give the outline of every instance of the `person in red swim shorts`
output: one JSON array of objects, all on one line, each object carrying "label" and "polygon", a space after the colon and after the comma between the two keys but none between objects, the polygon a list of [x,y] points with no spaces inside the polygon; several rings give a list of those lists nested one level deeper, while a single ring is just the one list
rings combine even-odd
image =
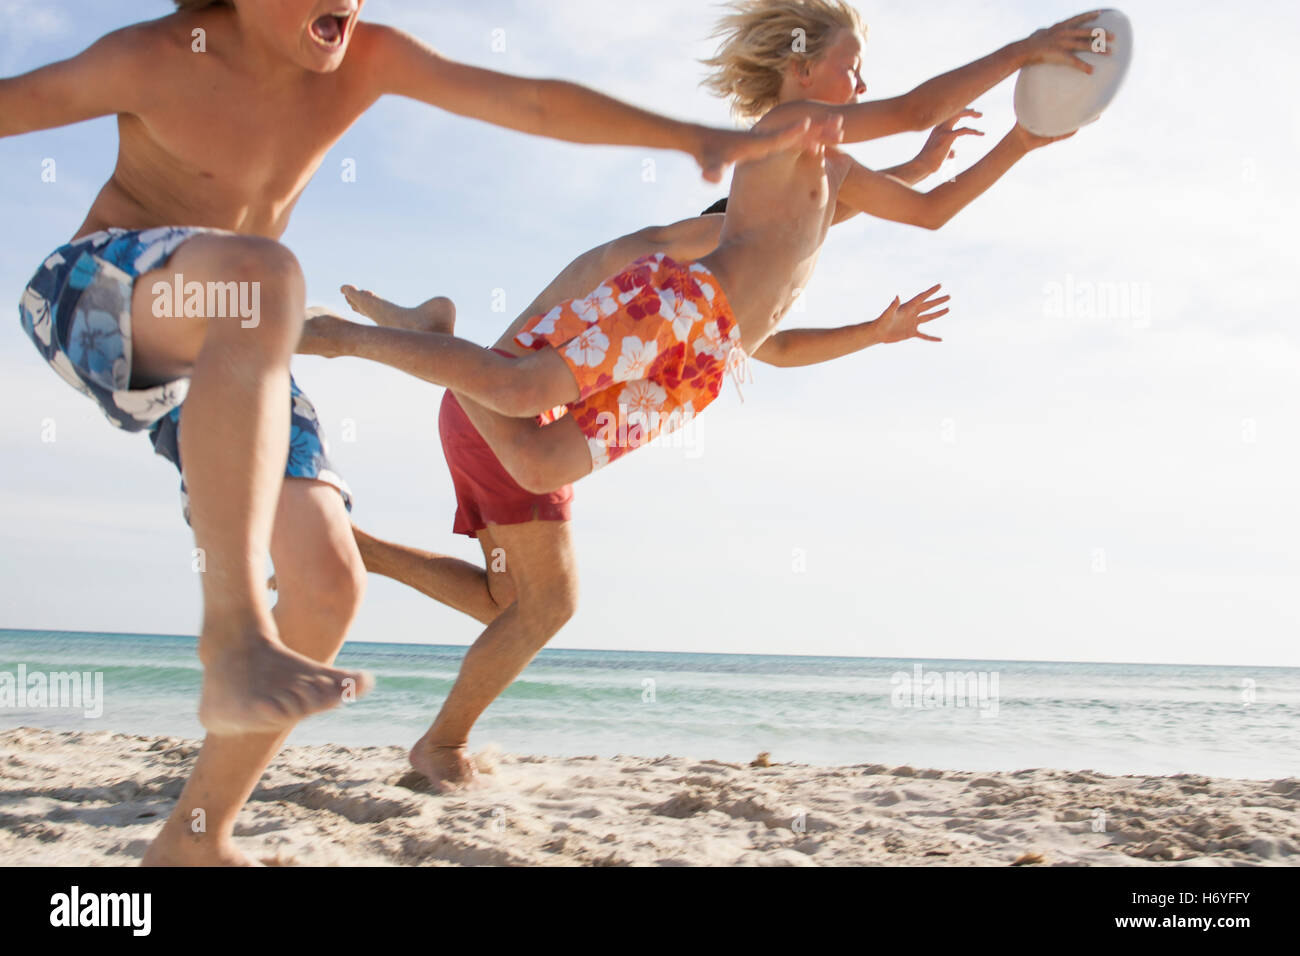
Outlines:
[{"label": "person in red swim shorts", "polygon": [[535,522],[568,522],[572,515],[573,488],[570,484],[545,494],[537,494],[524,490],[507,471],[473,426],[454,394],[447,391],[442,404],[439,419],[439,430],[458,505],[453,533],[476,538],[490,526],[512,526]]},{"label": "person in red swim shorts", "polygon": [[[411,751],[411,764],[441,789],[473,781],[467,738],[475,721],[573,614],[577,599],[569,521],[533,519],[521,524],[494,524],[484,510],[534,515],[568,505],[569,486],[700,412],[716,399],[728,370],[740,379],[750,357],[781,367],[826,362],[873,345],[922,337],[920,325],[947,312],[937,285],[905,304],[896,299],[878,320],[842,329],[777,330],[811,277],[830,227],[860,213],[932,230],[941,228],[1031,152],[1054,142],[1016,126],[976,165],[925,193],[911,187],[920,179],[867,169],[839,148],[839,142],[863,142],[944,122],[937,131],[946,159],[968,104],[1022,67],[1036,62],[1059,62],[1090,70],[1076,54],[1092,47],[1077,17],[928,82],[898,98],[860,103],[863,26],[854,8],[841,0],[786,2],[741,0],[724,22],[711,87],[731,97],[738,115],[758,120],[755,130],[802,122],[813,140],[737,168],[725,216],[711,215],[620,239],[578,258],[490,351],[441,331],[425,309],[403,310],[367,294],[345,290],[353,307],[382,327],[367,327],[325,314],[308,321],[299,350],[307,354],[368,358],[448,389],[481,441],[477,443],[450,409],[451,435],[444,433],[467,527],[487,525],[477,533],[488,569],[357,536],[368,570],[400,580],[489,624],[465,658],[461,673],[433,725]],[[807,49],[790,50],[791,30],[803,30]],[[613,427],[624,417],[636,427]]]},{"label": "person in red swim shorts", "polygon": [[[547,475],[513,475],[470,419],[487,411],[471,399],[447,390],[438,417],[442,442],[457,501],[454,533],[478,538],[485,566],[380,540],[357,528],[353,531],[368,571],[397,580],[482,622],[487,628],[467,653],[458,679],[431,727],[410,751],[410,763],[441,792],[473,785],[478,775],[468,753],[468,736],[476,720],[576,612],[578,588],[571,525],[574,490],[571,482],[551,487]],[[570,448],[572,465],[589,473],[685,423],[717,397],[730,363],[738,360],[738,327],[723,308],[720,290],[712,287],[719,307],[701,309],[698,319],[680,324],[685,340],[670,323],[652,323],[654,338],[625,334],[636,320],[623,310],[603,325],[603,339],[574,324],[589,308],[609,310],[605,289],[617,288],[617,278],[579,301],[573,290],[593,288],[593,276],[609,273],[608,264],[648,257],[625,272],[655,267],[677,269],[672,254],[688,257],[716,245],[723,215],[708,215],[667,227],[643,230],[592,250],[568,266],[489,351],[515,363],[556,343],[585,383],[574,402],[545,411],[527,423],[539,435],[563,420],[577,426],[583,441]],[[936,287],[906,303],[895,301],[878,320],[836,329],[791,330],[773,337],[755,357],[778,367],[798,367],[848,355],[871,346],[915,338],[938,342],[919,327],[948,313]],[[386,330],[422,337],[451,326],[455,310],[446,298],[412,309],[403,309],[366,291],[343,287],[351,307]]]}]

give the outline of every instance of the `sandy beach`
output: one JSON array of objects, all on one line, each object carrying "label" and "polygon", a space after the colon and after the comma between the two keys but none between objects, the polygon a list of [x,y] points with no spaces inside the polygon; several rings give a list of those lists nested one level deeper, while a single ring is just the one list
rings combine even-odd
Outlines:
[{"label": "sandy beach", "polygon": [[[737,866],[984,865],[1296,865],[1300,860],[1300,780],[1246,781],[1186,775],[1146,777],[1041,769],[987,775],[868,764],[854,767],[760,766],[671,757],[547,758],[485,752],[478,757],[486,786],[468,795],[442,796],[424,792],[410,776],[400,747],[290,747],[274,762],[243,814],[235,836],[246,853],[271,865],[447,866],[466,865],[706,865]],[[195,741],[108,733],[72,733],[23,728],[0,733],[0,864],[34,866],[85,865],[136,865],[178,795],[198,749]]]}]

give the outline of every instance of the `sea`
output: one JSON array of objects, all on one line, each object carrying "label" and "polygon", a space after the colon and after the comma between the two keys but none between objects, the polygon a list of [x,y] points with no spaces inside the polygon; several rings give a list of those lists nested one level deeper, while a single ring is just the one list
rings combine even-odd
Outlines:
[{"label": "sea", "polygon": [[[765,752],[772,762],[814,765],[877,765],[989,772],[1044,768],[1147,775],[1193,774],[1258,780],[1300,776],[1300,668],[964,660],[923,660],[546,649],[483,716],[470,740],[472,748],[542,756],[666,756],[748,763]],[[21,726],[200,738],[196,707],[201,675],[194,637],[0,630],[0,731]],[[349,642],[338,663],[371,670],[379,682],[369,697],[307,721],[294,732],[290,744],[411,745],[430,723],[456,678],[466,647]]]}]

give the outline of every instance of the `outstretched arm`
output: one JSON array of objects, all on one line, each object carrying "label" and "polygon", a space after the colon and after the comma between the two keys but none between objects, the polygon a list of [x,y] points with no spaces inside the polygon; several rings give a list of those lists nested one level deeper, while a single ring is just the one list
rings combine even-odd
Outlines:
[{"label": "outstretched arm", "polygon": [[[935,127],[918,156],[906,163],[880,171],[882,175],[889,177],[904,186],[912,187],[940,171],[944,163],[956,156],[954,146],[957,140],[964,136],[983,136],[984,132],[970,128],[957,128],[956,124],[963,118],[981,118],[982,114],[973,110],[964,110]],[[860,211],[839,202],[833,223],[837,225],[859,215]]]},{"label": "outstretched arm", "polygon": [[840,107],[824,107],[844,117],[844,143],[860,142],[906,132],[923,130],[960,111],[980,96],[1022,68],[1037,63],[1059,63],[1091,73],[1093,68],[1077,54],[1093,50],[1093,35],[1083,25],[1095,19],[1100,11],[1094,11],[1067,20],[1037,32],[1028,38],[1008,45],[979,60],[930,80],[901,97]]},{"label": "outstretched arm", "polygon": [[146,89],[149,35],[144,27],[131,27],[106,36],[77,56],[13,78],[0,79],[0,138],[69,125],[103,116],[139,110],[141,91]]},{"label": "outstretched arm", "polygon": [[881,171],[883,175],[890,176],[906,185],[913,186],[939,172],[945,162],[956,157],[955,146],[957,140],[965,136],[984,136],[984,132],[968,127],[957,128],[957,123],[966,118],[980,119],[984,115],[976,110],[963,110],[936,126],[922,149],[915,158],[906,163]]},{"label": "outstretched arm", "polygon": [[991,152],[964,173],[928,192],[917,191],[889,177],[854,163],[840,190],[839,201],[843,206],[887,220],[934,230],[940,229],[976,198],[985,192],[1008,172],[1015,164],[1032,150],[1069,138],[1073,135],[1051,138],[1036,137],[1018,124]]},{"label": "outstretched arm", "polygon": [[832,135],[821,129],[821,121],[808,123],[798,116],[785,125],[754,132],[723,130],[668,118],[622,102],[575,83],[559,80],[522,78],[450,61],[414,37],[390,27],[372,27],[371,61],[377,69],[378,94],[393,94],[409,97],[455,114],[521,132],[579,144],[625,146],[682,151],[696,158],[709,181],[720,182],[727,167],[805,143],[810,145],[838,141],[838,129]]},{"label": "outstretched arm", "polygon": [[754,358],[772,366],[785,368],[804,367],[831,361],[877,345],[897,343],[914,338],[932,342],[943,341],[920,331],[920,326],[949,314],[949,308],[939,308],[951,300],[949,296],[936,297],[942,286],[937,285],[906,303],[897,298],[879,318],[873,321],[837,329],[795,329],[776,333],[754,353]]}]

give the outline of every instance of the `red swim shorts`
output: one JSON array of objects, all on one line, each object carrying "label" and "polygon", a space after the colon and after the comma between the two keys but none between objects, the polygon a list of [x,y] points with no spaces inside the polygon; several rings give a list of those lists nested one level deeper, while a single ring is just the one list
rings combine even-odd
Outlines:
[{"label": "red swim shorts", "polygon": [[538,521],[571,521],[573,487],[569,485],[542,496],[528,492],[513,479],[473,425],[452,392],[448,390],[443,399],[439,421],[441,440],[457,498],[457,510],[453,533],[474,537],[490,525],[515,525]]}]

